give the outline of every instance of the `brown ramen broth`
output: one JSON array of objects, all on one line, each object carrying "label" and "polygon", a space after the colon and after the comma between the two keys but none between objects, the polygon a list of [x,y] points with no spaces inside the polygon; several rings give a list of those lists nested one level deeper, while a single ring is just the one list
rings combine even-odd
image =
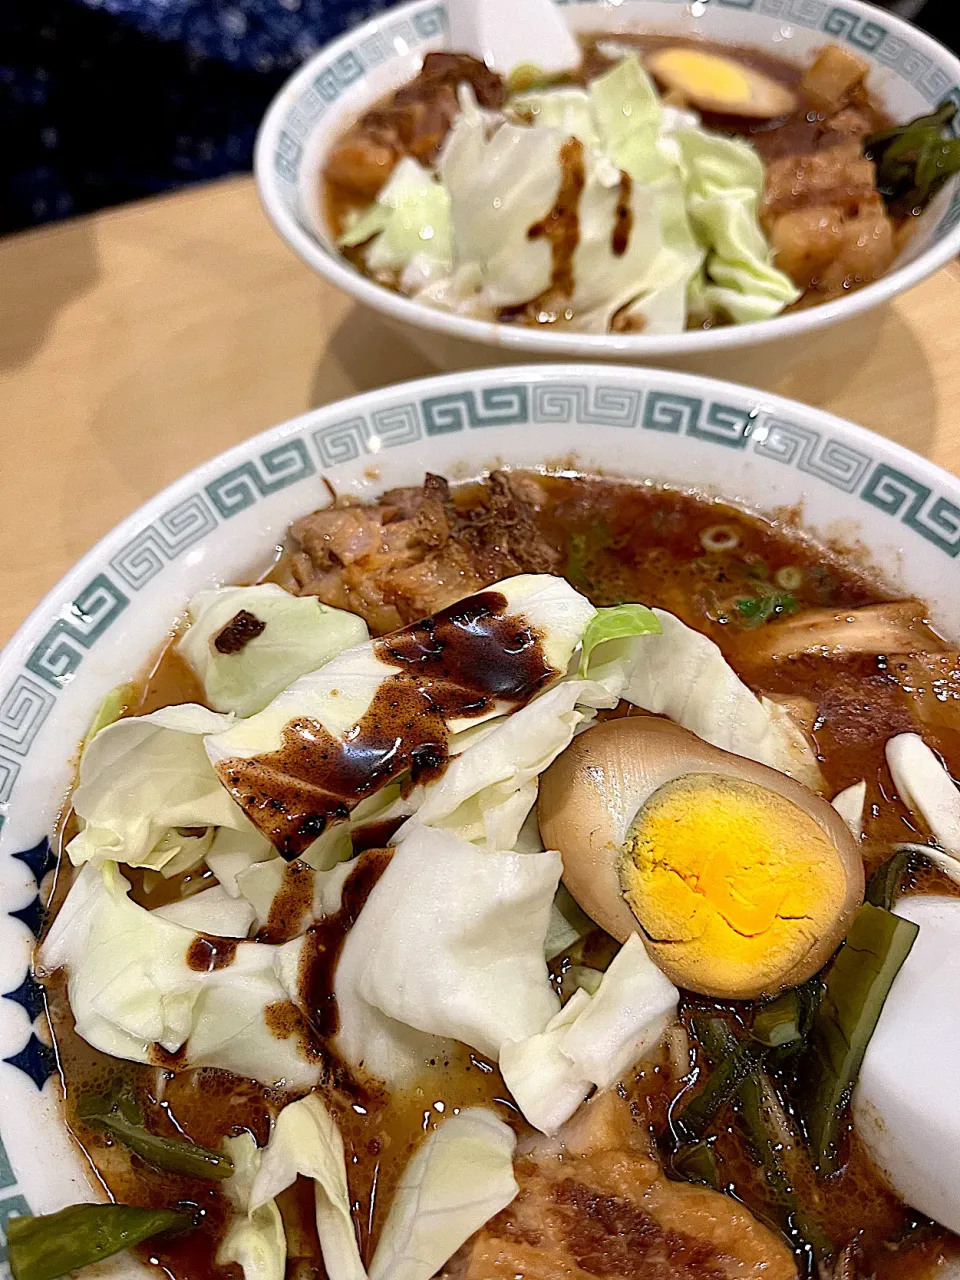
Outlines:
[{"label": "brown ramen broth", "polygon": [[[751,142],[765,166],[765,191],[759,212],[761,227],[779,265],[803,295],[786,310],[829,301],[884,275],[911,233],[919,208],[889,214],[881,198],[872,161],[864,156],[865,139],[892,126],[882,104],[863,85],[866,67],[837,46],[828,47],[822,73],[820,57],[812,69],[751,46],[730,46],[689,36],[620,32],[580,37],[584,59],[577,73],[557,78],[556,85],[586,85],[616,64],[608,45],[635,52],[642,62],[665,50],[692,50],[724,57],[784,88],[796,103],[789,115],[764,120],[700,109],[703,128]],[[503,80],[466,54],[431,53],[418,77],[363,115],[331,150],[321,176],[321,205],[335,237],[340,239],[354,214],[371,206],[399,159],[410,156],[425,166],[433,165],[458,114],[456,85],[469,82],[482,106],[499,110],[508,95]],[[583,145],[571,137],[560,152],[561,181],[554,206],[528,229],[530,240],[548,239],[553,267],[551,286],[535,299],[501,308],[491,317],[509,323],[578,327],[569,303],[574,293],[573,258],[580,239],[578,209],[584,184]],[[626,252],[632,230],[629,201],[631,179],[623,173],[612,250],[619,257]],[[400,271],[368,268],[365,243],[341,249],[357,270],[401,292]],[[688,327],[708,327],[728,320],[722,315],[689,317]],[[682,95],[661,85],[667,103],[687,105]],[[623,314],[613,318],[614,330],[640,325]]]},{"label": "brown ramen broth", "polygon": [[[926,839],[898,799],[884,758],[884,744],[894,733],[922,729],[955,776],[960,775],[960,742],[954,722],[960,688],[957,655],[918,622],[928,657],[871,652],[826,658],[819,652],[774,662],[765,648],[766,623],[741,603],[775,600],[772,616],[816,620],[829,613],[889,602],[892,598],[848,555],[827,550],[802,537],[791,514],[774,523],[691,494],[611,479],[517,474],[455,491],[448,509],[464,522],[455,535],[481,565],[493,538],[503,556],[519,516],[501,518],[499,534],[490,534],[484,505],[496,491],[538,495],[533,525],[523,537],[557,556],[557,570],[599,607],[634,600],[665,608],[714,640],[752,691],[805,706],[829,796],[864,778],[868,788],[863,854],[868,870],[885,859],[898,839]],[[215,1255],[231,1212],[220,1185],[157,1172],[77,1118],[77,1098],[121,1083],[136,1092],[151,1131],[217,1148],[224,1137],[248,1130],[261,1146],[287,1095],[212,1069],[180,1071],[175,1056],[161,1054],[153,1067],[121,1062],[90,1048],[74,1031],[62,972],[44,982],[69,1126],[108,1194],[123,1203],[156,1207],[190,1203],[202,1213],[205,1228],[178,1239],[149,1242],[137,1251],[176,1280],[239,1280],[239,1267],[217,1267]],[[303,1052],[324,1066],[319,1088],[342,1130],[356,1231],[368,1264],[401,1168],[424,1134],[459,1107],[490,1106],[523,1137],[530,1135],[494,1066],[461,1046],[451,1057],[430,1061],[409,1091],[391,1094],[347,1068],[328,1042],[339,1021],[331,978],[344,937],[390,857],[389,849],[364,852],[345,887],[341,912],[314,925],[305,952],[312,1011],[309,1026],[291,1004],[270,1009],[268,1021],[277,1038],[298,1037]],[[842,1141],[843,1168],[828,1180],[797,1188],[840,1253],[856,1240],[859,1278],[929,1280],[945,1258],[960,1258],[960,1241],[905,1207],[886,1187],[851,1131]],[[729,1110],[716,1138],[724,1185],[763,1222],[778,1223],[778,1206]],[[308,1189],[302,1180],[279,1198],[290,1244],[287,1275],[298,1280],[324,1276]],[[640,1125],[663,1137],[671,1104],[685,1088],[665,1062],[644,1064],[623,1083]],[[145,680],[128,715],[202,697],[195,676],[169,646]],[[292,863],[260,941],[283,942],[303,910],[296,863]],[[331,508],[300,523],[272,577],[301,590],[311,568],[304,560],[309,521],[338,513]],[[143,873],[130,873],[135,901],[150,908],[211,880],[203,871],[162,884],[158,895]],[[682,993],[681,1018],[708,1010],[749,1026],[751,1008]],[[200,970],[230,964],[235,943],[200,938],[190,962]],[[332,604],[349,588],[342,574],[333,582],[315,559],[313,587]],[[914,876],[907,891],[956,892],[938,872]],[[404,517],[419,489],[385,494],[384,507]],[[587,942],[588,964],[611,952],[611,940],[597,931]],[[53,906],[61,903],[71,875],[69,860],[62,856]],[[592,1272],[641,1279],[649,1273],[639,1261],[635,1269]],[[503,566],[490,560],[487,586]],[[365,508],[342,506],[353,520]],[[68,818],[61,843],[76,831]]]}]

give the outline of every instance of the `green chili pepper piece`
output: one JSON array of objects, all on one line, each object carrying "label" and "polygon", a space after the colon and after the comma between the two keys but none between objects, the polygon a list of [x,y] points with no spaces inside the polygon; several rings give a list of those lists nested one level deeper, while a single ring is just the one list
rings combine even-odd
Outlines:
[{"label": "green chili pepper piece", "polygon": [[161,1233],[185,1231],[194,1225],[193,1215],[187,1212],[167,1209],[148,1209],[109,1203],[75,1205],[49,1215],[11,1218],[7,1226],[7,1243],[10,1267],[14,1280],[54,1280],[79,1268],[99,1261]]},{"label": "green chili pepper piece", "polygon": [[219,1180],[231,1177],[234,1165],[228,1156],[202,1147],[184,1138],[168,1138],[153,1134],[144,1125],[142,1113],[136,1103],[127,1098],[86,1095],[77,1104],[77,1115],[87,1126],[104,1131],[156,1169],[188,1177]]},{"label": "green chili pepper piece", "polygon": [[817,1167],[826,1175],[838,1168],[837,1136],[840,1119],[856,1082],[864,1056],[891,987],[919,932],[918,926],[868,902],[859,910],[848,936],[826,974],[824,996],[814,1019],[810,1050],[810,1069],[805,1083],[803,1109]]},{"label": "green chili pepper piece", "polygon": [[[752,1046],[731,1036],[730,1049],[717,1056],[717,1063],[701,1092],[689,1102],[677,1116],[671,1118],[672,1128],[682,1142],[688,1143],[700,1140],[713,1121],[755,1064],[755,1054]],[[702,1044],[707,1033],[703,1024],[714,1019],[693,1018],[693,1029],[696,1039]]]},{"label": "green chili pepper piece", "polygon": [[926,206],[944,183],[960,170],[960,146],[957,139],[944,137],[944,131],[953,120],[957,110],[954,103],[945,103],[938,111],[868,137],[864,147],[865,155],[875,163],[877,186],[892,214],[906,216]]}]

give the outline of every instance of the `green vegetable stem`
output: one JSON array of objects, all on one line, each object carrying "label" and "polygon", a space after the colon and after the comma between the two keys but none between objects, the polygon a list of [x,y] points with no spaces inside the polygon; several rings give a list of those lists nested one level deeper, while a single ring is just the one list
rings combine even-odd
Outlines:
[{"label": "green vegetable stem", "polygon": [[792,1051],[800,1047],[810,1033],[813,1016],[822,994],[822,985],[819,978],[814,978],[800,987],[789,990],[778,997],[761,1005],[755,1015],[751,1033],[756,1041],[767,1048]]},{"label": "green vegetable stem", "polygon": [[840,1123],[888,993],[919,932],[917,925],[867,902],[860,909],[847,938],[826,974],[824,995],[813,1021],[808,1069],[802,1093],[802,1107],[817,1167],[825,1175],[836,1171],[839,1161],[837,1138]]},{"label": "green vegetable stem", "polygon": [[[731,1098],[755,1064],[756,1058],[754,1048],[747,1041],[741,1041],[731,1033],[722,1051],[716,1056],[714,1068],[700,1093],[691,1100],[678,1115],[671,1118],[671,1128],[683,1143],[697,1142],[702,1138],[723,1107]],[[693,1019],[693,1033],[699,1043],[704,1044],[710,1029],[708,1024],[722,1020],[697,1017]]]},{"label": "green vegetable stem", "polygon": [[7,1224],[7,1243],[10,1267],[14,1280],[54,1280],[77,1269],[102,1260],[158,1234],[185,1231],[195,1225],[193,1215],[181,1210],[140,1208],[110,1203],[74,1205],[52,1214],[35,1217],[14,1217]]},{"label": "green vegetable stem", "polygon": [[[813,1273],[815,1261],[830,1258],[834,1251],[833,1243],[799,1199],[795,1190],[796,1172],[807,1162],[771,1079],[758,1060],[754,1059],[751,1068],[737,1086],[735,1097],[737,1120],[753,1151],[766,1183],[782,1213],[784,1228],[797,1253],[806,1259],[808,1273]],[[742,1042],[722,1018],[694,1019],[694,1032],[709,1060],[719,1062],[728,1059]],[[788,1166],[788,1159],[794,1168],[794,1176]]]}]

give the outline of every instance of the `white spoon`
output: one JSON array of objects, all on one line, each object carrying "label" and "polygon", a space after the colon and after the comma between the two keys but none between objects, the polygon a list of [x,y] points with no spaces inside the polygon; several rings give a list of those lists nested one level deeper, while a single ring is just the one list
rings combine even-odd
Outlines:
[{"label": "white spoon", "polygon": [[450,0],[448,11],[451,51],[470,53],[502,76],[508,76],[519,66],[534,66],[549,76],[573,70],[581,63],[582,52],[558,9],[550,0]]}]

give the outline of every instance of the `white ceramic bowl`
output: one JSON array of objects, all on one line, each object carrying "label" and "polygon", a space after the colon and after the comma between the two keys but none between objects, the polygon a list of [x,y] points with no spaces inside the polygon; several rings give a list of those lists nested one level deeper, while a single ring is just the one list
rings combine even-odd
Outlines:
[{"label": "white ceramic bowl", "polygon": [[[809,407],[736,386],[683,374],[596,365],[506,368],[453,375],[388,388],[323,408],[251,439],[188,474],[123,522],[83,559],[35,610],[0,656],[0,1152],[0,1226],[13,1214],[50,1211],[92,1194],[83,1163],[62,1125],[49,1051],[44,1048],[40,997],[28,968],[41,917],[40,884],[52,864],[49,841],[67,790],[77,745],[106,691],[141,672],[194,591],[209,584],[242,579],[264,567],[291,520],[327,502],[324,476],[341,492],[371,499],[384,488],[421,482],[426,469],[465,479],[495,465],[538,467],[552,463],[656,480],[719,495],[761,511],[800,506],[804,525],[822,538],[863,543],[896,590],[924,598],[945,632],[960,637],[960,481],[889,441]],[[125,1262],[119,1273],[134,1276],[138,1268]]]},{"label": "white ceramic bowl", "polygon": [[[321,210],[319,174],[329,148],[355,119],[384,95],[414,77],[427,50],[447,48],[445,4],[436,0],[414,0],[377,17],[315,54],[282,88],[265,117],[256,146],[255,171],[260,197],[278,232],[299,256],[326,279],[404,329],[410,340],[439,368],[455,368],[519,358],[580,358],[647,363],[655,360],[731,374],[715,355],[780,339],[788,346],[799,337],[868,311],[918,283],[960,252],[960,179],[954,179],[925,212],[912,242],[893,269],[878,281],[842,299],[765,322],[664,336],[555,332],[450,315],[393,292],[363,276],[336,250]],[[869,83],[895,119],[903,121],[932,110],[947,98],[960,102],[960,60],[937,42],[896,16],[856,0],[701,0],[577,0],[563,9],[575,31],[620,30],[696,33],[727,43],[766,46],[803,64],[826,42],[844,43],[873,65]]]}]

